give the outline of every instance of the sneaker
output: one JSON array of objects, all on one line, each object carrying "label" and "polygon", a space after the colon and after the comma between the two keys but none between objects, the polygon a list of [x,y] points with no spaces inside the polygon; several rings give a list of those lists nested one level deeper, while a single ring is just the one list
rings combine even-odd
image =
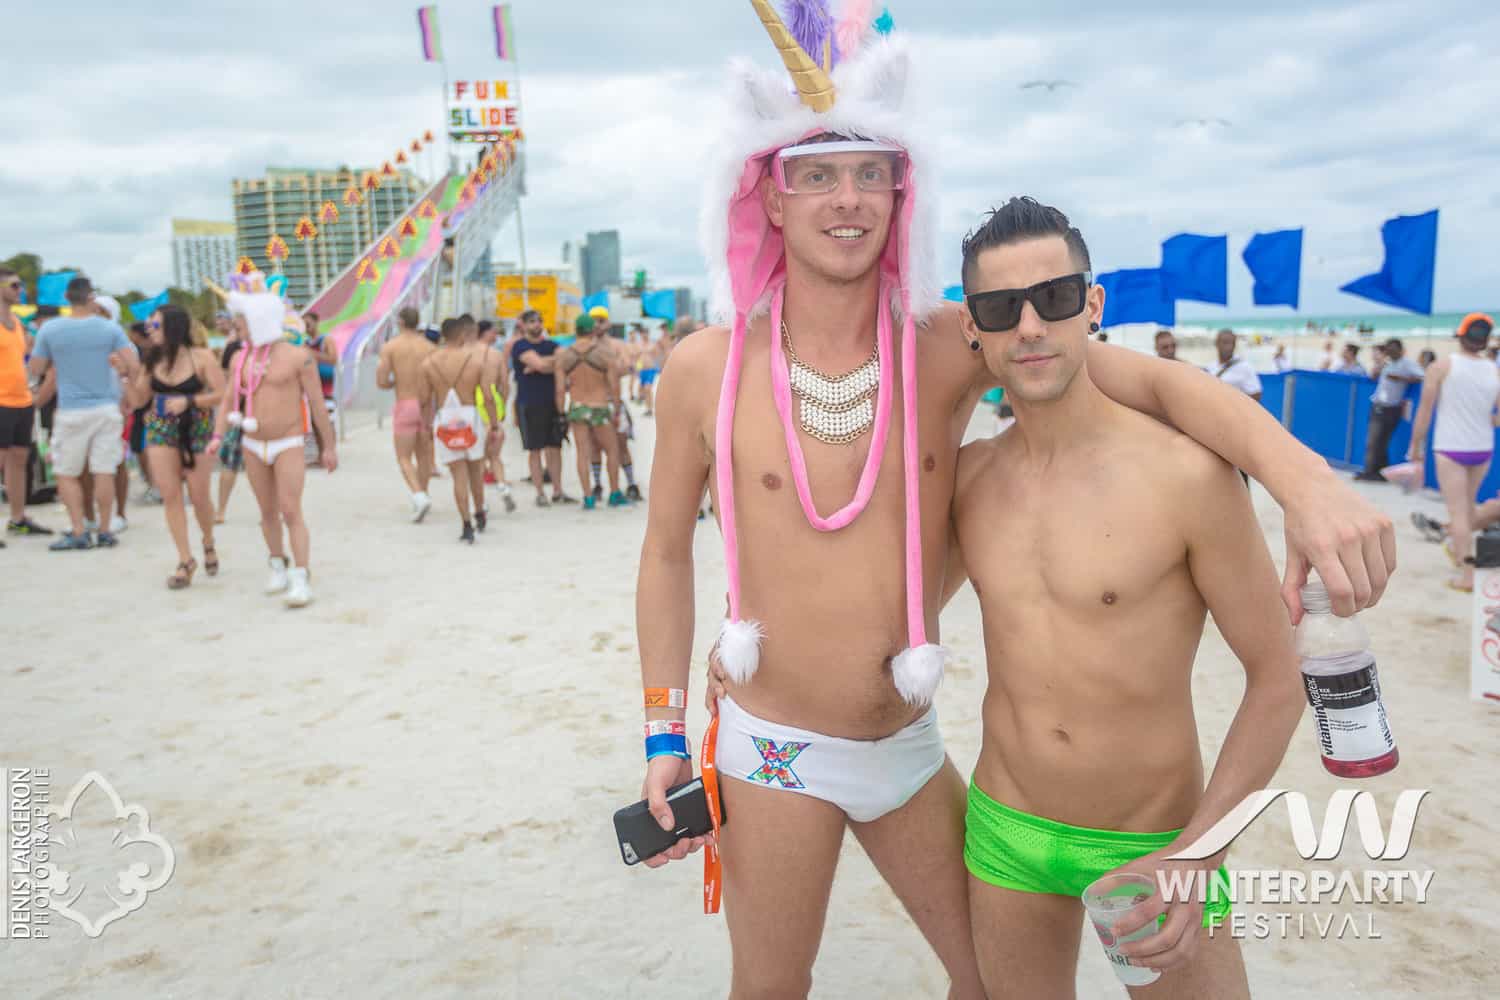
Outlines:
[{"label": "sneaker", "polygon": [[272,595],[286,591],[290,582],[286,560],[281,557],[271,557],[269,561],[270,573],[265,588],[265,594]]},{"label": "sneaker", "polygon": [[565,494],[557,494],[552,497],[552,504],[574,504],[579,503],[577,499]]},{"label": "sneaker", "polygon": [[128,522],[126,518],[117,514],[111,519],[110,526],[110,533],[116,535],[123,533],[128,529]]},{"label": "sneaker", "polygon": [[71,532],[66,532],[63,536],[49,545],[49,550],[54,551],[85,550],[95,547],[87,532],[81,535],[76,535]]},{"label": "sneaker", "polygon": [[584,497],[583,504],[583,509],[588,510],[592,510],[596,508],[597,503],[596,498],[592,495]]},{"label": "sneaker", "polygon": [[412,523],[421,523],[432,507],[432,502],[430,497],[427,493],[423,492],[414,495],[412,499],[413,510]]},{"label": "sneaker", "polygon": [[536,506],[540,508],[547,508],[552,505],[552,501],[543,493],[539,493],[536,498]]},{"label": "sneaker", "polygon": [[464,522],[463,529],[459,541],[473,545],[476,540],[475,530],[472,524],[468,522]]},{"label": "sneaker", "polygon": [[618,507],[629,506],[630,501],[622,491],[615,490],[610,493],[608,500],[608,506],[613,507]]},{"label": "sneaker", "polygon": [[487,509],[479,509],[475,515],[475,525],[479,533],[485,533],[487,526]]},{"label": "sneaker", "polygon": [[592,490],[591,495],[592,499],[597,503],[598,501],[603,499],[603,491],[601,485],[595,485]]},{"label": "sneaker", "polygon": [[507,514],[514,513],[517,508],[517,504],[510,493],[506,493],[501,498]]},{"label": "sneaker", "polygon": [[637,484],[630,484],[626,492],[628,499],[632,501],[639,502],[644,499]]},{"label": "sneaker", "polygon": [[299,608],[307,606],[312,600],[312,593],[310,589],[309,572],[306,567],[295,567],[286,571],[287,583],[283,601],[287,608]]},{"label": "sneaker", "polygon": [[1410,516],[1412,524],[1428,542],[1440,542],[1444,540],[1445,534],[1442,524],[1419,511],[1413,511]]},{"label": "sneaker", "polygon": [[8,534],[14,535],[47,536],[54,534],[52,530],[42,526],[33,521],[28,517],[24,517],[20,522],[12,521],[8,522],[7,529]]},{"label": "sneaker", "polygon": [[118,546],[118,539],[110,532],[99,532],[95,541],[95,546],[101,548],[111,548]]},{"label": "sneaker", "polygon": [[1377,473],[1371,474],[1363,472],[1359,472],[1352,476],[1353,480],[1363,482],[1385,482],[1384,477]]}]

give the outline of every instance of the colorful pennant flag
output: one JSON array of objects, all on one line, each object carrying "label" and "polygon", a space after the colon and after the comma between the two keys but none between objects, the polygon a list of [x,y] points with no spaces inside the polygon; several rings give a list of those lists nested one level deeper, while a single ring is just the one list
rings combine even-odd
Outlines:
[{"label": "colorful pennant flag", "polygon": [[400,256],[400,249],[396,240],[389,236],[385,236],[380,242],[377,249],[377,257],[383,259],[394,258]]},{"label": "colorful pennant flag", "polygon": [[417,17],[421,40],[424,61],[443,61],[436,5],[427,5],[417,8]]},{"label": "colorful pennant flag", "polygon": [[393,164],[389,161],[386,161],[382,167],[381,173],[385,176],[395,176],[397,171]]},{"label": "colorful pennant flag", "polygon": [[427,220],[431,220],[436,218],[437,212],[435,204],[429,199],[424,199],[420,204],[417,211],[418,217]]},{"label": "colorful pennant flag", "polygon": [[414,154],[420,153],[422,149],[422,145],[421,140],[413,140],[410,147],[410,151]]},{"label": "colorful pennant flag", "polygon": [[285,259],[289,253],[289,248],[283,239],[278,235],[273,235],[267,245],[265,250],[267,258],[273,261],[279,261]]},{"label": "colorful pennant flag", "polygon": [[236,272],[241,275],[248,275],[254,272],[258,269],[252,258],[246,256],[242,256],[237,263]]},{"label": "colorful pennant flag", "polygon": [[295,237],[300,241],[316,238],[318,234],[318,230],[310,217],[304,216],[297,223],[294,233]]},{"label": "colorful pennant flag", "polygon": [[337,206],[332,200],[324,201],[324,203],[320,210],[319,221],[326,225],[335,223],[339,220],[340,214]]},{"label": "colorful pennant flag", "polygon": [[399,165],[405,165],[408,161],[405,151],[399,151],[396,156],[395,162]]},{"label": "colorful pennant flag", "polygon": [[431,130],[426,130],[423,135],[422,140],[424,143],[431,144],[434,140],[434,136]]},{"label": "colorful pennant flag", "polygon": [[404,218],[399,231],[399,235],[403,238],[409,238],[417,235],[418,229],[416,221],[412,217],[408,216]]},{"label": "colorful pennant flag", "polygon": [[379,175],[373,171],[369,171],[364,175],[362,183],[365,189],[371,191],[377,190],[381,187],[381,183]]},{"label": "colorful pennant flag", "polygon": [[357,272],[357,277],[360,283],[369,283],[378,282],[381,277],[380,271],[374,260],[368,257],[361,260]]},{"label": "colorful pennant flag", "polygon": [[515,36],[511,13],[511,3],[505,3],[493,7],[493,18],[496,35],[496,47],[498,58],[502,60],[513,60],[515,56]]},{"label": "colorful pennant flag", "polygon": [[363,202],[363,196],[357,187],[352,186],[344,192],[343,200],[345,205],[351,207],[359,205]]}]

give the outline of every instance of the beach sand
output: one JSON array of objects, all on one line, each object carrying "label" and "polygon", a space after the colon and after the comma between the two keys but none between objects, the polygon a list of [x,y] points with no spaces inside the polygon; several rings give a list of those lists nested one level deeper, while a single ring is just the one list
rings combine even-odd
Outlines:
[{"label": "beach sand", "polygon": [[[242,481],[219,539],[224,572],[175,594],[162,585],[174,562],[159,508],[137,506],[118,550],[52,554],[41,540],[14,539],[0,555],[8,645],[0,675],[0,764],[51,768],[54,805],[87,770],[98,770],[175,850],[175,875],[139,909],[92,939],[55,917],[50,941],[1,941],[5,998],[713,997],[726,995],[730,954],[723,918],[701,915],[700,858],[655,871],[621,865],[610,815],[639,796],[642,771],[633,587],[646,511],[537,510],[523,485],[515,515],[498,514],[476,548],[459,547],[449,481],[434,483],[437,506],[425,525],[412,526],[386,432],[354,416],[337,475],[311,474],[307,491],[317,603],[294,614],[260,593],[265,565],[253,498]],[[1381,608],[1366,614],[1402,759],[1395,773],[1369,781],[1385,821],[1400,788],[1429,788],[1408,858],[1374,867],[1436,869],[1427,904],[1374,907],[1379,940],[1293,940],[1247,941],[1244,950],[1256,996],[1489,997],[1500,991],[1500,960],[1486,945],[1500,935],[1494,832],[1500,821],[1500,786],[1493,780],[1500,707],[1467,700],[1468,600],[1443,588],[1449,569],[1438,547],[1416,540],[1405,513],[1417,505],[1437,515],[1435,499],[1360,485],[1396,516],[1403,566]],[[815,977],[815,997],[942,997],[947,987],[942,969],[852,837],[846,839]],[[958,657],[936,699],[951,756],[966,775],[977,757],[985,675],[975,597],[966,587],[943,616],[943,635]],[[1205,761],[1212,762],[1243,688],[1238,665],[1210,624],[1193,679]],[[1240,838],[1230,863],[1245,868],[1303,868],[1278,805]],[[697,665],[721,613],[723,574],[717,530],[707,521],[698,530]],[[1316,817],[1337,783],[1321,769],[1310,723],[1304,718],[1275,784],[1307,793]],[[1083,932],[1079,996],[1123,996],[1090,929]],[[1256,507],[1278,560],[1282,551],[1280,511],[1257,489]],[[701,670],[695,667],[688,719],[695,738],[704,730]],[[636,462],[649,468],[652,422],[637,415]],[[513,428],[505,454],[512,479],[525,473]],[[1338,867],[1367,865],[1352,831]],[[31,513],[56,528],[65,520],[56,506]],[[1320,905],[1318,915],[1354,910],[1363,933],[1365,909]]]}]

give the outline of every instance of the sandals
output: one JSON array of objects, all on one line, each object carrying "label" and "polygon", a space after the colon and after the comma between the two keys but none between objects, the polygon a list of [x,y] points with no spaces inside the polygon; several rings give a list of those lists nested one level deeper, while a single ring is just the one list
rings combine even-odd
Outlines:
[{"label": "sandals", "polygon": [[191,558],[185,562],[179,563],[176,572],[168,578],[167,585],[169,589],[174,590],[186,589],[192,583],[192,577],[198,566],[196,559]]},{"label": "sandals", "polygon": [[1472,585],[1466,586],[1456,580],[1450,578],[1446,582],[1446,586],[1450,589],[1457,592],[1468,594],[1472,593],[1473,589]]},{"label": "sandals", "polygon": [[218,572],[220,564],[214,546],[205,544],[204,549],[204,568],[207,575],[214,578]]}]

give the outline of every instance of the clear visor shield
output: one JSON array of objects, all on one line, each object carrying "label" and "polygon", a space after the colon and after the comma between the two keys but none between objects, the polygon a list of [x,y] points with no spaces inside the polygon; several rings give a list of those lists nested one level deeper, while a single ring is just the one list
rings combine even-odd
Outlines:
[{"label": "clear visor shield", "polygon": [[773,176],[779,190],[788,194],[826,194],[837,190],[847,176],[858,191],[883,192],[902,190],[906,184],[908,157],[904,150],[889,144],[854,141],[803,144],[779,150],[773,161]]}]

